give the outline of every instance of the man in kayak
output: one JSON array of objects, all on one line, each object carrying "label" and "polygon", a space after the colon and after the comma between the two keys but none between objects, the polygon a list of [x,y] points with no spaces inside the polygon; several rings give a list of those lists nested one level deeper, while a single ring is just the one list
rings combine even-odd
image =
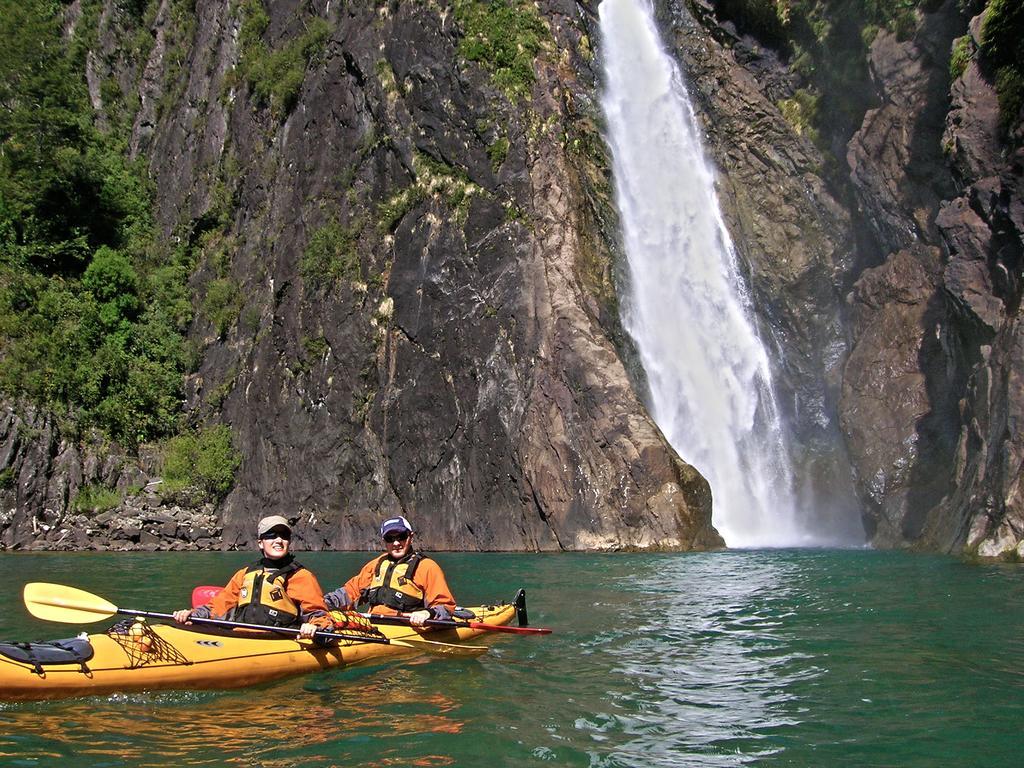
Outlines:
[{"label": "man in kayak", "polygon": [[451,620],[456,605],[441,568],[434,560],[414,549],[413,544],[414,532],[406,518],[399,516],[383,521],[380,530],[385,552],[367,563],[360,572],[341,587],[325,595],[325,602],[330,608],[345,610],[357,605],[366,604],[370,606],[370,612],[383,615],[407,615],[412,625],[421,626],[429,619]]},{"label": "man in kayak", "polygon": [[287,520],[281,516],[275,515],[262,518],[257,527],[258,545],[263,557],[257,562],[236,572],[226,587],[212,598],[209,603],[195,608],[175,611],[173,615],[177,622],[186,623],[192,618],[226,618],[231,621],[285,627],[299,627],[299,637],[310,639],[318,629],[332,629],[334,625],[324,601],[322,589],[313,573],[297,562],[289,552],[292,530]]}]

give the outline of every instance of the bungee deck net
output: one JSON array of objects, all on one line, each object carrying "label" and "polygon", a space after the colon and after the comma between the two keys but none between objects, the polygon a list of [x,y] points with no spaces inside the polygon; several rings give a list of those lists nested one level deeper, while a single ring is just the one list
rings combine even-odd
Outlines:
[{"label": "bungee deck net", "polygon": [[155,633],[149,624],[139,619],[125,619],[110,627],[106,633],[112,639],[124,650],[129,660],[129,668],[135,668],[155,664],[175,664],[186,665],[192,662],[165,640]]},{"label": "bungee deck net", "polygon": [[335,625],[329,631],[370,638],[380,638],[384,636],[370,620],[355,611],[332,610],[329,614]]}]

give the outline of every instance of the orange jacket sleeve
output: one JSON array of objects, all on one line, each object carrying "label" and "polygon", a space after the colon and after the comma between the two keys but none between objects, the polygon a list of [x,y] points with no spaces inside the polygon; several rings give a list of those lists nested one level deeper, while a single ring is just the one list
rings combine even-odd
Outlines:
[{"label": "orange jacket sleeve", "polygon": [[324,602],[322,589],[313,573],[304,567],[292,574],[287,583],[287,594],[300,608],[302,621],[312,623],[320,627],[329,628],[333,626],[333,622],[328,613],[328,609]]},{"label": "orange jacket sleeve", "polygon": [[453,612],[457,606],[441,567],[432,559],[428,558],[421,561],[415,573],[414,581],[424,592],[424,600],[427,608],[438,606],[442,606]]},{"label": "orange jacket sleeve", "polygon": [[358,573],[344,584],[344,588],[354,606],[357,602],[363,590],[369,587],[372,581],[375,568],[380,558],[378,556],[366,563]]},{"label": "orange jacket sleeve", "polygon": [[222,619],[226,618],[228,612],[238,604],[241,587],[247,568],[242,568],[235,573],[222,591],[216,594],[209,604],[212,618]]}]

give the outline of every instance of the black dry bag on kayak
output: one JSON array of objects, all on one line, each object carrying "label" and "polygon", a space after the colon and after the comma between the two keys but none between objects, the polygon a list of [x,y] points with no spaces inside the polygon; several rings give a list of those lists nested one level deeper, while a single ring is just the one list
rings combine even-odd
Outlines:
[{"label": "black dry bag on kayak", "polygon": [[44,675],[44,666],[80,664],[83,672],[87,671],[86,662],[93,657],[93,649],[89,640],[83,637],[72,638],[45,642],[0,642],[0,654],[15,661],[32,665],[37,674]]}]

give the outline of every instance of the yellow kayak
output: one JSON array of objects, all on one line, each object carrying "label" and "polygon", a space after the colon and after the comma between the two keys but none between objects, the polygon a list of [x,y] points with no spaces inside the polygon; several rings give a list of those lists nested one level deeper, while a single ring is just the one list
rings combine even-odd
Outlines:
[{"label": "yellow kayak", "polygon": [[[474,653],[485,651],[486,647],[466,645],[466,641],[483,635],[486,630],[469,627],[426,629],[403,626],[380,625],[365,640],[351,639],[337,640],[328,645],[279,635],[147,622],[144,617],[120,621],[104,633],[45,643],[0,643],[0,701],[36,700],[105,694],[114,692],[174,689],[223,689],[244,687],[306,673],[417,652]],[[507,625],[516,615],[515,604],[474,607],[475,622],[491,625]]]}]

